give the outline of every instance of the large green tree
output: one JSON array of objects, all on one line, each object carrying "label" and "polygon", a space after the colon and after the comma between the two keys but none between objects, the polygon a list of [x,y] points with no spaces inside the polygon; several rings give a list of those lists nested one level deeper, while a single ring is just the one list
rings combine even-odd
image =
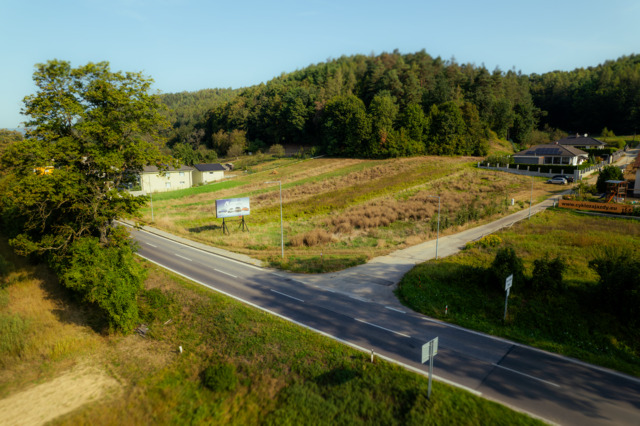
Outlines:
[{"label": "large green tree", "polygon": [[[155,95],[150,93],[151,80],[138,73],[112,72],[106,62],[72,68],[68,62],[55,60],[37,65],[33,78],[38,89],[36,94],[25,97],[23,113],[29,117],[27,138],[9,145],[2,158],[4,169],[13,175],[5,184],[5,206],[11,207],[12,214],[19,213],[24,225],[12,243],[22,253],[42,252],[64,249],[77,238],[84,235],[97,236],[103,244],[107,242],[115,219],[135,213],[147,200],[143,197],[135,197],[119,189],[135,181],[137,173],[147,164],[162,164],[168,161],[161,156],[159,148],[162,142],[160,132],[167,127],[167,122],[160,112],[160,105]],[[35,174],[34,167],[54,166],[53,172],[48,174]]]},{"label": "large green tree", "polygon": [[111,327],[127,331],[133,327],[137,319],[136,299],[144,275],[133,259],[134,248],[124,233],[114,225],[114,220],[134,214],[147,202],[146,197],[136,197],[121,189],[127,185],[136,182],[138,173],[148,163],[164,168],[170,161],[159,153],[163,141],[160,134],[168,126],[157,97],[150,92],[152,80],[138,73],[112,72],[106,62],[72,68],[69,62],[54,60],[36,66],[34,77],[38,92],[25,98],[23,113],[29,117],[27,138],[10,143],[2,154],[2,166],[5,174],[0,182],[0,205],[4,227],[16,251],[24,255],[36,254],[47,260],[58,274],[62,284],[79,292],[83,298],[102,311]]}]

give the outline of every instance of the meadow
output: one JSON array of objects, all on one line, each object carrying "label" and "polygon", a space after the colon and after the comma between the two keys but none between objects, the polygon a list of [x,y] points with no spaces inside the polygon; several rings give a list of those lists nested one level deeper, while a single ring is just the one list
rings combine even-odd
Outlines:
[{"label": "meadow", "polygon": [[[12,255],[4,242],[0,242],[0,253],[11,265],[0,289],[0,405],[4,419],[49,419],[51,424],[267,424],[494,424],[501,425],[542,423],[508,408],[439,382],[434,382],[431,399],[427,398],[427,378],[378,359],[372,363],[369,355],[179,278],[151,264],[146,264],[149,273],[140,303],[147,330],[146,335],[109,335],[102,332],[100,321],[89,306],[83,305],[57,284],[55,276],[43,266],[34,265]],[[18,404],[10,397],[29,395],[27,403]],[[92,397],[83,403],[82,396]]]},{"label": "meadow", "polygon": [[[302,160],[284,158],[257,162],[244,170],[235,170],[231,178],[222,182],[170,193],[153,194],[153,221],[150,206],[135,220],[187,238],[251,256],[275,266],[300,272],[324,272],[345,268],[398,249],[436,238],[439,199],[440,195],[440,233],[445,234],[528,207],[531,198],[536,202],[563,189],[544,184],[544,180],[483,170],[474,167],[478,159],[471,157],[412,157],[386,160],[370,160],[323,158]],[[215,199],[250,197],[251,213],[246,218],[249,231],[243,233],[238,221],[226,220],[230,235],[223,234],[222,221],[215,216]],[[285,259],[280,258],[280,199],[279,184],[273,181],[281,182],[284,231]]]}]

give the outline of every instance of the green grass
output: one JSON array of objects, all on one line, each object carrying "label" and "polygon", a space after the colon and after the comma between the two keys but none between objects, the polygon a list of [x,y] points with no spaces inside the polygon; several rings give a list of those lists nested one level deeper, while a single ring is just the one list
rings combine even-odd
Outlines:
[{"label": "green grass", "polygon": [[[599,246],[614,245],[623,248],[637,247],[640,243],[640,221],[594,217],[568,211],[555,210],[544,212],[497,234],[503,241],[498,247],[473,247],[451,257],[418,265],[404,277],[397,291],[400,300],[418,312],[472,329],[500,336],[634,375],[640,376],[640,332],[599,309],[595,287],[599,276],[587,265],[596,255]],[[568,267],[563,277],[568,289],[558,294],[528,291],[522,283],[514,282],[511,292],[507,322],[503,323],[505,293],[503,289],[504,283],[487,282],[486,273],[499,247],[511,246],[524,261],[527,274],[531,274],[533,261],[547,254],[551,257],[561,256]]]},{"label": "green grass", "polygon": [[203,185],[190,188],[167,192],[157,193],[152,194],[153,201],[163,201],[172,200],[195,195],[220,191],[222,190],[234,188],[246,184],[245,181],[239,179],[237,180],[230,180]]},{"label": "green grass", "polygon": [[[55,424],[301,424],[505,424],[542,424],[506,407],[436,381],[433,385],[432,398],[427,400],[427,378],[378,359],[372,364],[368,355],[306,329],[179,278],[153,265],[146,263],[150,272],[146,290],[140,300],[141,312],[149,330],[146,339],[138,336],[99,336],[87,324],[91,317],[90,310],[78,305],[67,293],[57,291],[55,279],[15,279],[6,290],[8,302],[0,307],[0,329],[4,351],[13,352],[24,343],[31,349],[19,356],[10,356],[0,388],[4,397],[57,376],[75,364],[88,366],[107,372],[118,380],[122,389],[55,420]],[[22,277],[33,276],[33,267],[23,262],[15,267]],[[39,332],[38,338],[21,343],[6,340],[5,336],[31,336]],[[211,379],[211,370],[220,382]],[[223,373],[217,372],[220,366],[225,366]],[[176,350],[182,345],[183,354]]]}]

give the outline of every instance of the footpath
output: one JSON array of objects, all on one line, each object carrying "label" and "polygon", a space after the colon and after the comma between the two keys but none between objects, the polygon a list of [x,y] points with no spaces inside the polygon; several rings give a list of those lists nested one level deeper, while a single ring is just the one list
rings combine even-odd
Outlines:
[{"label": "footpath", "polygon": [[[559,196],[554,196],[543,202],[483,225],[468,229],[455,234],[444,236],[373,259],[366,263],[342,271],[320,274],[300,274],[278,271],[278,274],[302,283],[328,289],[359,299],[398,308],[402,306],[393,293],[403,276],[416,265],[436,258],[436,248],[438,259],[450,256],[457,253],[464,248],[466,244],[510,226],[552,206],[556,203]],[[250,257],[189,240],[148,226],[142,226],[142,230],[221,256],[257,266],[261,266],[261,261]],[[627,152],[614,163],[621,168],[635,160],[640,150],[636,148]],[[127,221],[121,221],[129,225],[134,223]]]}]

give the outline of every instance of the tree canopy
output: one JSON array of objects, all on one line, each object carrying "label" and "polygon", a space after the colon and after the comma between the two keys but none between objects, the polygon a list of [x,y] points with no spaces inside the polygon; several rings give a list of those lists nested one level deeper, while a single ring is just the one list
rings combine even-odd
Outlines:
[{"label": "tree canopy", "polygon": [[[12,245],[19,254],[43,256],[59,273],[62,283],[82,292],[89,301],[104,309],[115,328],[130,328],[137,311],[131,311],[131,297],[139,292],[140,284],[133,260],[131,243],[114,225],[114,220],[133,214],[148,201],[146,197],[136,197],[121,189],[136,182],[138,173],[149,163],[164,168],[170,161],[159,152],[163,142],[161,134],[169,127],[158,98],[149,92],[152,80],[138,73],[111,72],[107,62],[91,63],[73,69],[67,61],[52,60],[37,66],[33,76],[38,92],[25,98],[23,113],[29,117],[26,138],[10,142],[2,153],[1,161],[4,175],[0,181],[2,223]],[[105,250],[99,255],[95,254],[87,260],[85,251]],[[109,284],[97,277],[105,273],[109,276]],[[106,262],[105,257],[120,259]]]}]

